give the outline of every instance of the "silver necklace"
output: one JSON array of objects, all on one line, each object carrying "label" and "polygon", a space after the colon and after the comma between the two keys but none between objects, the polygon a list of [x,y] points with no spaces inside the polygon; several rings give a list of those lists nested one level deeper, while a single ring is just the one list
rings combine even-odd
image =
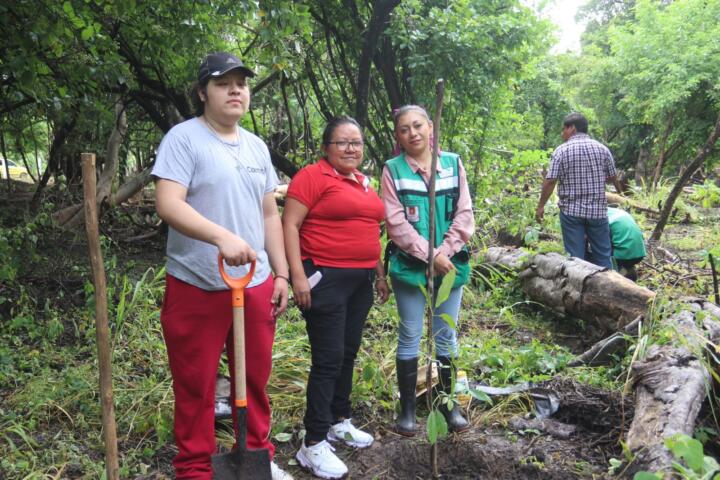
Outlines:
[{"label": "silver necklace", "polygon": [[227,141],[224,140],[205,117],[201,117],[203,122],[209,129],[211,133],[224,147],[231,155],[231,156],[235,161],[237,166],[241,165],[240,152],[240,139],[239,128],[235,125],[236,141],[236,146],[229,145]]}]

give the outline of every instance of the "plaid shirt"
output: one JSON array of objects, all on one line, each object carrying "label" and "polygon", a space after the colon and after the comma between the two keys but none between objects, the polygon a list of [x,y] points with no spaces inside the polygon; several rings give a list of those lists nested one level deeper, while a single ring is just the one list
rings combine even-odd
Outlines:
[{"label": "plaid shirt", "polygon": [[557,179],[559,184],[558,191],[560,209],[564,214],[576,217],[591,219],[598,219],[607,218],[607,203],[605,195],[605,184],[608,177],[616,176],[616,172],[612,155],[607,147],[592,139],[587,134],[575,133],[564,143],[555,149],[552,155],[549,171],[547,175],[547,179]]}]

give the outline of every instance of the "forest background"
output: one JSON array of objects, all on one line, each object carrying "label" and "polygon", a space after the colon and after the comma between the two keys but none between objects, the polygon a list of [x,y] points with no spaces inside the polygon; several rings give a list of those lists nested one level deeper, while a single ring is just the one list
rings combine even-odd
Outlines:
[{"label": "forest background", "polygon": [[[587,24],[578,53],[551,54],[557,28],[523,3],[510,0],[385,0],[140,2],[133,0],[14,1],[0,3],[0,154],[29,170],[30,182],[3,181],[0,244],[0,471],[8,478],[94,478],[103,472],[94,350],[93,298],[82,228],[80,153],[95,152],[98,157],[98,195],[108,276],[123,477],[164,474],[171,456],[172,393],[157,318],[162,292],[163,231],[152,206],[151,169],[159,140],[172,126],[194,115],[187,92],[207,51],[237,52],[258,74],[252,82],[252,109],[241,123],[268,143],[274,165],[286,181],[318,156],[325,121],[337,114],[351,114],[366,128],[365,171],[377,181],[383,164],[393,151],[392,109],[411,102],[433,108],[436,79],[444,79],[446,87],[441,136],[441,148],[459,153],[465,162],[479,229],[472,243],[479,256],[488,245],[508,242],[542,251],[560,251],[556,210],[550,207],[544,227],[533,220],[542,174],[559,139],[563,116],[577,110],[589,117],[591,135],[609,146],[628,186],[626,194],[661,212],[656,219],[638,218],[654,241],[687,252],[686,268],[707,269],[708,254],[720,255],[716,141],[720,132],[720,0],[632,1],[589,0],[577,14]],[[298,442],[307,360],[303,326],[295,309],[279,329],[272,396],[275,409],[273,436],[280,444]],[[518,362],[515,340],[499,335],[494,355],[501,363],[488,362],[488,341],[464,351],[464,361],[474,376],[499,384],[552,378],[571,355],[569,347],[528,339],[532,360]],[[392,343],[382,338],[382,327],[392,332],[392,305],[373,314],[380,327],[359,362],[358,402],[367,406],[367,422],[391,422],[393,408]],[[514,333],[546,314],[527,307],[510,280],[498,275],[468,294],[481,313],[469,307],[464,318],[508,316]],[[671,282],[663,275],[640,278],[650,289],[710,296],[709,274],[705,271],[692,282]],[[620,391],[632,352],[612,368],[569,374],[576,380]],[[585,473],[592,476],[609,467],[598,462]],[[682,223],[696,226],[692,235],[678,229]]]}]

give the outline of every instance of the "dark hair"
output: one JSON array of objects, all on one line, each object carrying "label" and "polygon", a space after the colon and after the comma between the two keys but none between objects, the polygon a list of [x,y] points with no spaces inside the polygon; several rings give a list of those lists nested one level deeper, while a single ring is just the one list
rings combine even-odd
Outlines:
[{"label": "dark hair", "polygon": [[575,126],[577,132],[582,133],[588,133],[588,120],[582,114],[577,112],[573,112],[565,117],[562,124],[566,127]]},{"label": "dark hair", "polygon": [[207,99],[207,87],[208,81],[205,81],[201,84],[197,81],[192,84],[189,93],[190,99],[195,112],[195,115],[199,117],[204,114],[205,104],[201,99],[199,93],[202,92]]},{"label": "dark hair", "polygon": [[401,117],[410,112],[416,112],[420,114],[426,118],[430,123],[431,119],[430,116],[424,108],[418,105],[408,104],[410,105],[405,105],[393,111],[393,121],[395,126],[397,126],[398,121]]},{"label": "dark hair", "polygon": [[346,124],[351,124],[357,127],[360,132],[364,140],[363,130],[359,123],[353,118],[349,116],[343,115],[341,116],[337,116],[330,119],[327,124],[322,135],[322,145],[326,147],[331,143],[334,131],[340,126]]}]

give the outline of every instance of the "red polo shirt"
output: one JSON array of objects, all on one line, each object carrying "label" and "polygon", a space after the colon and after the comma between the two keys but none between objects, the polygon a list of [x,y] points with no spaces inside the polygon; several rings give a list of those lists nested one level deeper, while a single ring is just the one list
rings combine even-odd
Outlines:
[{"label": "red polo shirt", "polygon": [[301,226],[299,234],[302,260],[310,258],[316,265],[341,268],[374,268],[380,258],[380,230],[379,225],[384,216],[383,203],[374,190],[369,187],[369,179],[356,170],[357,183],[338,174],[326,159],[322,158],[316,163],[303,168],[293,177],[288,189],[287,196],[300,202],[308,208],[308,213]]}]

